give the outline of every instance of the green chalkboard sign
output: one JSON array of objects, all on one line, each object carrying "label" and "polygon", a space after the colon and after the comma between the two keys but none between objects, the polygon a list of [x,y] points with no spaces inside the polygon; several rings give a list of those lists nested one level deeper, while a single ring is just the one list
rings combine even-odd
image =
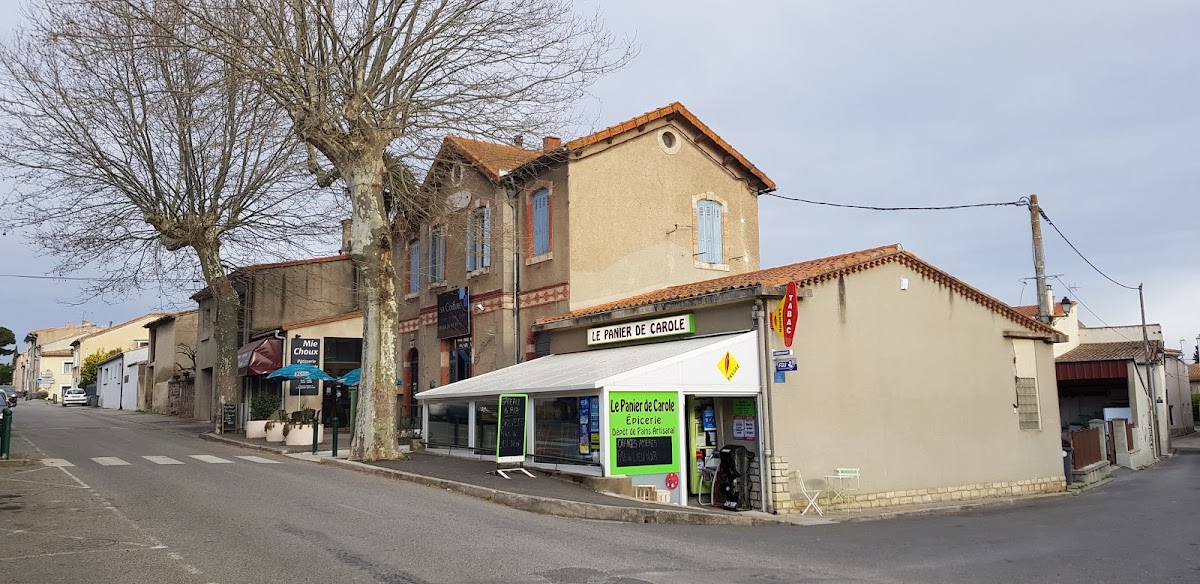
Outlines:
[{"label": "green chalkboard sign", "polygon": [[524,462],[526,454],[527,424],[527,408],[528,396],[524,394],[500,394],[499,399],[499,410],[497,440],[497,452],[496,463],[502,463]]}]

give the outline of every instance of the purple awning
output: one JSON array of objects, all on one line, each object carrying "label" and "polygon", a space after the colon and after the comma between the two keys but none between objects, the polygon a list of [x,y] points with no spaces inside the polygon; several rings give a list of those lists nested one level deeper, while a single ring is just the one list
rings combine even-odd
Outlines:
[{"label": "purple awning", "polygon": [[238,373],[243,376],[268,374],[282,367],[282,340],[274,338],[264,338],[246,344],[238,350]]}]

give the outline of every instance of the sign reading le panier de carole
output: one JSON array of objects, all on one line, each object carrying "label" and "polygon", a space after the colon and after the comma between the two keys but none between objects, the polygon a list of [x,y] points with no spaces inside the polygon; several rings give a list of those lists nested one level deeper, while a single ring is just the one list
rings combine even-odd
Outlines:
[{"label": "sign reading le panier de carole", "polygon": [[590,328],[587,332],[587,344],[592,345],[639,340],[659,337],[695,333],[694,314],[685,314],[640,321]]}]

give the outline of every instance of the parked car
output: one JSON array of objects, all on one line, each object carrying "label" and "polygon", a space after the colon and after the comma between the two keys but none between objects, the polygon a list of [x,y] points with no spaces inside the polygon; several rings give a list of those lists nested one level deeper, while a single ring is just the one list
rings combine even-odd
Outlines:
[{"label": "parked car", "polygon": [[64,390],[62,394],[62,406],[65,407],[69,405],[87,405],[88,400],[85,390],[77,387],[72,387]]},{"label": "parked car", "polygon": [[4,405],[11,407],[15,407],[17,404],[17,393],[14,387],[10,385],[0,386],[0,400],[2,400]]}]

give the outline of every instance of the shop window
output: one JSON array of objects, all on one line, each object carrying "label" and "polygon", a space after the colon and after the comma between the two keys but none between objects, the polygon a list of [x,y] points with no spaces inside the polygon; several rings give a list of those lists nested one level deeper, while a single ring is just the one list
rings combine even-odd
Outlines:
[{"label": "shop window", "polygon": [[497,446],[498,414],[498,399],[488,400],[484,399],[476,402],[475,417],[475,433],[477,454],[494,454]]},{"label": "shop window", "polygon": [[534,447],[535,460],[547,462],[593,462],[590,446],[587,452],[581,452],[581,436],[590,444],[587,424],[581,426],[579,406],[580,397],[534,399],[534,426],[535,430]]},{"label": "shop window", "polygon": [[490,267],[491,215],[489,207],[481,207],[472,212],[468,223],[466,261],[466,268],[468,272],[484,269]]},{"label": "shop window", "polygon": [[696,218],[698,249],[697,260],[702,263],[713,264],[724,264],[723,245],[723,209],[721,204],[717,201],[709,199],[701,199],[696,202],[697,220]]},{"label": "shop window", "polygon": [[469,438],[469,404],[465,402],[433,402],[427,404],[429,421],[426,433],[429,444],[434,447],[467,447]]},{"label": "shop window", "polygon": [[1036,378],[1018,378],[1016,380],[1016,391],[1019,425],[1019,429],[1040,430],[1040,416]]}]

